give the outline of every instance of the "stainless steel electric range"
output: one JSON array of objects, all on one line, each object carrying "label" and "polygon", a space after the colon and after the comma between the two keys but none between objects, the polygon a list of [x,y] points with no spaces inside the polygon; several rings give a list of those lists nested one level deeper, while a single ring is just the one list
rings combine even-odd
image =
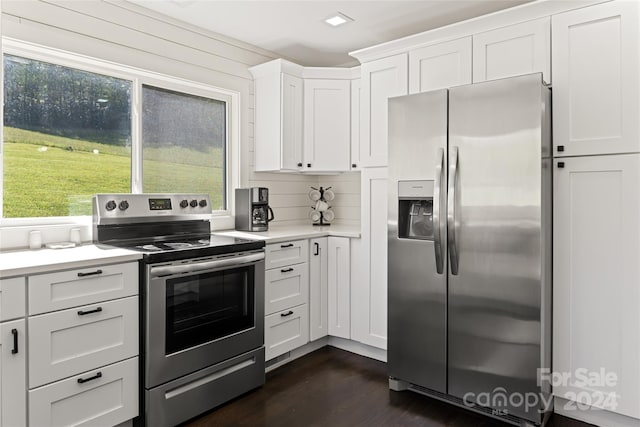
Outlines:
[{"label": "stainless steel electric range", "polygon": [[99,194],[93,197],[93,234],[95,244],[121,247],[142,252],[143,257],[140,264],[141,318],[141,381],[144,387],[141,397],[141,414],[147,426],[170,426],[178,424],[252,389],[264,385],[264,242],[223,236],[213,236],[210,231],[211,210],[209,196],[197,194]]}]

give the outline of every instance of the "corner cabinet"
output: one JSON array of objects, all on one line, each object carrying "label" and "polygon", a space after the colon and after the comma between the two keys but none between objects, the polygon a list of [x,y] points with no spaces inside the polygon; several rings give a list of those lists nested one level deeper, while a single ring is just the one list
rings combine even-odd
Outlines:
[{"label": "corner cabinet", "polygon": [[318,171],[323,172],[341,172],[350,170],[351,112],[351,89],[350,80],[326,79],[305,79],[304,86],[304,130],[303,171],[308,172]]},{"label": "corner cabinet", "polygon": [[465,37],[456,40],[427,46],[409,51],[409,92],[413,94],[472,83],[472,37]]},{"label": "corner cabinet", "polygon": [[552,59],[554,84],[553,91],[553,134],[554,156],[567,156],[640,152],[640,34],[639,30],[640,14],[640,4],[635,1],[613,1],[552,16]]},{"label": "corner cabinet", "polygon": [[387,107],[387,101],[389,97],[399,96],[408,94],[408,55],[405,53],[364,63],[361,67],[360,144],[360,167],[374,167],[387,165],[388,130]]},{"label": "corner cabinet", "polygon": [[328,237],[310,239],[309,270],[309,320],[310,330],[309,339],[313,341],[328,335],[328,257]]},{"label": "corner cabinet", "polygon": [[350,264],[351,259],[350,254],[350,239],[345,237],[328,237],[328,260],[327,264],[328,272],[328,299],[330,303],[328,305],[328,331],[329,335],[349,339],[350,335],[350,285],[351,281]]},{"label": "corner cabinet", "polygon": [[255,171],[296,171],[301,169],[303,165],[303,91],[302,66],[280,59],[253,67],[249,69],[254,77],[255,107],[254,127],[255,131]]},{"label": "corner cabinet", "polygon": [[525,22],[473,35],[473,83],[538,72],[542,73],[544,82],[551,83],[551,40],[550,18],[546,17],[539,19]]},{"label": "corner cabinet", "polygon": [[[553,317],[554,323],[553,346],[553,367],[555,372],[571,375],[569,380],[554,387],[554,395],[571,401],[640,419],[640,262],[640,154],[562,158],[554,160],[554,268]],[[579,375],[578,369],[585,369],[588,374],[598,374],[604,370],[607,375],[616,375],[617,379],[610,385],[588,384]]]},{"label": "corner cabinet", "polygon": [[26,426],[27,414],[27,406],[26,363],[27,363],[25,308],[26,282],[24,276],[0,280],[0,427]]}]

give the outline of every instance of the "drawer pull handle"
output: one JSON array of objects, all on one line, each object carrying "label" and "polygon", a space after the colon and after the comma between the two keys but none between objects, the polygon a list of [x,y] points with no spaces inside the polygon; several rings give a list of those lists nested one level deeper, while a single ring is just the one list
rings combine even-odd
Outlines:
[{"label": "drawer pull handle", "polygon": [[288,243],[290,244],[281,245],[281,248],[285,248],[292,247],[295,245],[292,243]]},{"label": "drawer pull handle", "polygon": [[102,377],[102,373],[101,372],[97,372],[94,376],[87,378],[78,378],[77,381],[80,385],[81,384],[97,379],[98,379]]},{"label": "drawer pull handle", "polygon": [[103,271],[99,269],[98,270],[91,272],[85,272],[87,273],[81,272],[77,273],[77,276],[80,277],[86,277],[88,276],[99,275],[103,273]]},{"label": "drawer pull handle", "polygon": [[295,270],[292,268],[288,268],[286,269],[281,269],[281,272],[284,273],[291,272]]},{"label": "drawer pull handle", "polygon": [[314,256],[318,256],[320,251],[319,244],[320,243],[314,242],[315,249]]},{"label": "drawer pull handle", "polygon": [[290,310],[286,313],[281,313],[281,315],[280,313],[281,317],[286,317],[292,315],[294,312]]},{"label": "drawer pull handle", "polygon": [[14,329],[11,330],[11,332],[13,336],[13,348],[11,351],[12,354],[17,354],[18,352],[18,330],[14,328]]},{"label": "drawer pull handle", "polygon": [[76,313],[81,316],[90,314],[102,312],[102,308],[101,307],[97,307],[96,309],[85,311],[81,310]]}]

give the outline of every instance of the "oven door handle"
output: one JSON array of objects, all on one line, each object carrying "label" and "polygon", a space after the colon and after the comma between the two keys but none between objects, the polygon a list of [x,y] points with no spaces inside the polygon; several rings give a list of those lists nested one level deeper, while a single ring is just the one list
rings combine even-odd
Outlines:
[{"label": "oven door handle", "polygon": [[150,276],[155,277],[172,275],[184,273],[194,273],[199,271],[217,269],[228,267],[240,267],[247,264],[259,262],[265,258],[264,252],[253,254],[214,260],[184,264],[167,266],[152,267],[150,270]]}]

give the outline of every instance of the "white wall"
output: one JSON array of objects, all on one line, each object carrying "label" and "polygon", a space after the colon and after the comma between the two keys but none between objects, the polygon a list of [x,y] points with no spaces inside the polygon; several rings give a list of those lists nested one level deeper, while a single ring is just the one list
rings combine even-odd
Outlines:
[{"label": "white wall", "polygon": [[[248,67],[275,59],[276,55],[251,45],[177,22],[131,4],[119,1],[2,0],[2,36],[75,53],[236,91],[240,94],[241,111],[240,148],[241,157],[240,178],[241,186],[264,186],[269,187],[277,224],[306,221],[310,205],[307,196],[310,187],[324,182],[324,178],[294,174],[253,173],[253,104],[253,84]],[[0,249],[27,247],[27,232],[36,227],[0,227]],[[43,233],[44,241],[55,241],[68,234],[66,230],[77,224],[38,227]],[[83,238],[91,239],[86,221],[83,227]],[[349,205],[349,218],[353,217],[353,206]],[[337,212],[340,199],[334,203]],[[351,184],[349,194],[356,191]]]}]

